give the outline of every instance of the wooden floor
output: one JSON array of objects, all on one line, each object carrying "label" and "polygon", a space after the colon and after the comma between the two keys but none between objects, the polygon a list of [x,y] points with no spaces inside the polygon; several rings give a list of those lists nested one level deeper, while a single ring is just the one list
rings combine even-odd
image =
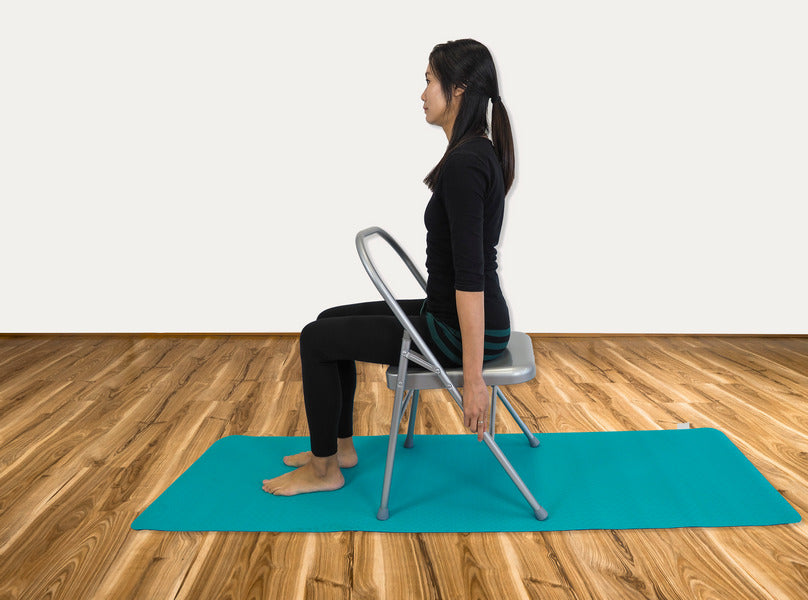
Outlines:
[{"label": "wooden floor", "polygon": [[[0,336],[0,598],[144,598],[467,598],[618,599],[641,598],[808,599],[808,524],[770,527],[487,534],[269,533],[168,533],[130,530],[130,522],[213,442],[226,435],[306,435],[297,337]],[[721,429],[804,517],[808,512],[808,338],[724,337],[534,337],[539,377],[532,382],[509,388],[514,403],[534,432],[671,429],[682,422]],[[392,394],[383,383],[383,366],[359,363],[355,434],[387,434]],[[463,433],[460,416],[445,393],[425,392],[416,433]],[[518,432],[509,417],[498,412],[498,431]]]}]

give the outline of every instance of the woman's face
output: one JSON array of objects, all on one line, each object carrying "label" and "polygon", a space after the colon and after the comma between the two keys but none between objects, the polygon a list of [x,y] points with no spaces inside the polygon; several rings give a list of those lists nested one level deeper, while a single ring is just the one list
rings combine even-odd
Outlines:
[{"label": "woman's face", "polygon": [[447,112],[447,104],[439,81],[432,71],[428,64],[425,75],[427,84],[421,98],[424,104],[426,119],[428,123],[444,127],[453,122],[456,115],[459,103],[459,95],[454,96]]}]

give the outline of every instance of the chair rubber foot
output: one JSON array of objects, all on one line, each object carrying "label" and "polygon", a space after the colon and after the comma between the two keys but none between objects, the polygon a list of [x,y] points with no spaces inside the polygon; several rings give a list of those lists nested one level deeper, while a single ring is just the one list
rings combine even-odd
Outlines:
[{"label": "chair rubber foot", "polygon": [[403,446],[406,448],[410,448],[414,447],[414,442],[412,439],[408,438],[405,441]]},{"label": "chair rubber foot", "polygon": [[540,508],[534,510],[534,514],[537,520],[540,520],[542,521],[548,518],[548,514],[544,509]]},{"label": "chair rubber foot", "polygon": [[387,508],[380,508],[377,513],[377,519],[383,521],[388,519],[389,517],[389,509]]},{"label": "chair rubber foot", "polygon": [[534,436],[532,436],[529,440],[529,445],[534,448],[539,446],[540,444],[539,439]]}]

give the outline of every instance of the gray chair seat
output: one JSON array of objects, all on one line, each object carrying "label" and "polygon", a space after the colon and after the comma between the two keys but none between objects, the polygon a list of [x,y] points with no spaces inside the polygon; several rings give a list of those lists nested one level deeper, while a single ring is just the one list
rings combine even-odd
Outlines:
[{"label": "gray chair seat", "polygon": [[[534,352],[531,338],[527,334],[513,331],[504,355],[483,364],[483,378],[488,386],[512,385],[529,381],[535,377],[536,373]],[[424,368],[416,366],[410,366],[407,370],[404,389],[441,389],[445,387],[438,375]],[[453,367],[444,369],[451,382],[457,387],[463,387],[463,372],[462,367]],[[397,384],[398,366],[394,364],[387,369],[386,378],[388,388],[395,389]]]}]

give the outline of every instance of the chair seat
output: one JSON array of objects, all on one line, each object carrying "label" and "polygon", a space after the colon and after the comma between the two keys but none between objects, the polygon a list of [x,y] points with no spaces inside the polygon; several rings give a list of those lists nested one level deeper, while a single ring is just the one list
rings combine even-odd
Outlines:
[{"label": "chair seat", "polygon": [[[525,333],[513,331],[511,335],[507,348],[503,355],[493,360],[483,363],[483,378],[488,386],[512,385],[525,382],[534,378],[536,374],[535,360],[531,338]],[[405,389],[442,389],[444,386],[438,375],[411,362],[407,369]],[[444,368],[447,375],[455,387],[463,387],[463,374],[462,367]],[[392,365],[386,370],[387,387],[395,390],[398,371],[398,365]]]}]

